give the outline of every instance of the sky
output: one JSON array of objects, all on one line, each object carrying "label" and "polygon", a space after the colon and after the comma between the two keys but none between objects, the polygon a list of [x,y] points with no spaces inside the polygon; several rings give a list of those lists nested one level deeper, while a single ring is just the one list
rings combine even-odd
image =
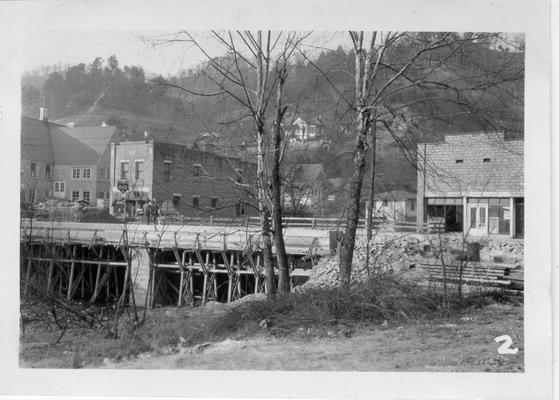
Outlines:
[{"label": "sky", "polygon": [[[165,76],[176,73],[182,69],[193,68],[207,58],[190,43],[176,42],[170,44],[154,45],[152,40],[174,37],[175,32],[157,31],[84,30],[27,30],[23,37],[23,67],[26,72],[41,66],[47,66],[59,64],[66,64],[91,63],[97,56],[106,59],[111,55],[115,54],[121,67],[125,65],[141,65],[146,72]],[[340,45],[349,46],[349,36],[344,32],[323,32],[312,34],[308,41],[308,50],[319,52],[323,47],[336,48]],[[216,56],[223,53],[223,48],[210,38],[209,32],[197,32],[196,37],[203,42],[211,55]]]}]

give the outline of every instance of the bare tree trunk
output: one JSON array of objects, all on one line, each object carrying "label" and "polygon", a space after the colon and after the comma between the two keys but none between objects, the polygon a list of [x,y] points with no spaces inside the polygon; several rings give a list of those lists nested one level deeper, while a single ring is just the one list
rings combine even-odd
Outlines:
[{"label": "bare tree trunk", "polygon": [[278,71],[276,107],[276,116],[274,129],[273,146],[272,183],[272,192],[274,232],[274,238],[279,274],[278,293],[287,295],[290,291],[289,278],[289,269],[288,260],[285,248],[283,233],[280,168],[281,158],[281,140],[282,128],[281,124],[286,107],[282,106],[282,95],[283,87],[287,74],[287,70],[285,66]]},{"label": "bare tree trunk", "polygon": [[371,182],[369,200],[366,227],[367,225],[366,261],[366,265],[368,276],[370,279],[370,250],[372,237],[373,225],[374,198],[375,194],[375,185],[376,163],[376,124],[373,119],[371,126],[371,131],[372,145],[371,149],[372,153],[371,168]]},{"label": "bare tree trunk", "polygon": [[369,55],[363,48],[364,32],[351,32],[350,34],[355,46],[355,84],[356,108],[358,120],[358,127],[353,164],[353,174],[350,182],[348,202],[348,211],[345,231],[342,240],[342,247],[339,261],[341,285],[348,290],[350,284],[353,254],[355,246],[356,232],[359,220],[361,197],[366,161],[366,155],[368,150],[367,137],[371,124],[371,108],[367,103],[368,92],[373,50],[376,34],[374,34],[370,44]]},{"label": "bare tree trunk", "polygon": [[270,211],[265,199],[266,178],[264,172],[264,163],[263,142],[264,128],[262,123],[257,127],[258,135],[258,169],[257,173],[258,177],[258,208],[260,216],[261,233],[260,242],[266,279],[265,284],[266,292],[269,297],[275,297],[276,292],[275,277],[273,265],[273,261],[270,222]]},{"label": "bare tree trunk", "polygon": [[[256,48],[257,52],[256,59],[256,107],[253,114],[256,127],[258,152],[257,157],[257,180],[258,188],[257,192],[258,206],[260,216],[261,228],[261,244],[263,261],[266,277],[265,286],[267,295],[272,298],[275,298],[276,292],[275,277],[273,263],[270,218],[271,217],[269,207],[266,200],[267,179],[265,173],[265,146],[264,142],[265,132],[265,116],[266,102],[265,97],[269,68],[269,60],[264,53],[262,35],[262,31],[257,31]],[[267,37],[267,53],[269,57],[270,36],[269,31]]]},{"label": "bare tree trunk", "polygon": [[342,286],[349,287],[351,276],[352,261],[355,246],[356,232],[358,224],[360,211],[361,193],[363,182],[368,147],[366,138],[370,123],[366,112],[360,112],[359,129],[356,141],[356,147],[354,155],[353,168],[353,174],[350,182],[348,204],[348,213],[346,221],[346,228],[342,240],[342,245],[340,257],[340,277]]}]

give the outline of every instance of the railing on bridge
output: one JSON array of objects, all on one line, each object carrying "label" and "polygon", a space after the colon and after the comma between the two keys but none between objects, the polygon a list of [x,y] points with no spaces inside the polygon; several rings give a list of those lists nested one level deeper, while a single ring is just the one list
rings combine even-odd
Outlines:
[{"label": "railing on bridge", "polygon": [[[168,215],[160,218],[159,222],[164,225],[166,224],[175,225],[214,225],[218,226],[222,225],[233,226],[258,226],[260,222],[259,217],[231,218],[207,217],[194,217],[174,216]],[[345,219],[337,218],[305,217],[283,217],[284,228],[299,228],[322,229],[335,229],[345,227]],[[374,226],[378,226],[385,222],[382,218],[376,218],[372,221]],[[358,223],[358,228],[363,229],[366,225],[365,219],[361,218]]]}]

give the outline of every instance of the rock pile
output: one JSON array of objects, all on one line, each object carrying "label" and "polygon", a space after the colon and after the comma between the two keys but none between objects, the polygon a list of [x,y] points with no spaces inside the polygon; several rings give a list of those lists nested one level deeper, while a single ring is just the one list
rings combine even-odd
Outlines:
[{"label": "rock pile", "polygon": [[[353,258],[352,277],[353,282],[365,281],[369,275],[378,272],[406,273],[412,265],[435,262],[441,257],[441,248],[447,260],[456,256],[452,253],[467,247],[461,234],[447,234],[442,236],[434,235],[417,234],[377,233],[371,243],[368,269],[366,259],[366,248],[363,241],[357,243]],[[523,262],[523,241],[492,237],[481,241],[480,257],[482,261],[510,263]],[[338,286],[339,280],[339,260],[337,256],[320,259],[317,266],[313,268],[308,282],[294,289],[297,291],[303,291],[310,288]],[[467,241],[474,241],[472,238]]]}]

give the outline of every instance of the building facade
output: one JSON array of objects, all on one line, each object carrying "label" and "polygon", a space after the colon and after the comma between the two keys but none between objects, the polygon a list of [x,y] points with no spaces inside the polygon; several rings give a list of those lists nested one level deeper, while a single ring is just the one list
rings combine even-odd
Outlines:
[{"label": "building facade", "polygon": [[110,159],[111,213],[132,216],[136,215],[146,202],[151,200],[156,202],[163,213],[193,216],[243,217],[255,214],[252,187],[255,177],[255,165],[236,158],[226,157],[213,152],[190,148],[186,146],[149,140],[130,141],[111,144]]},{"label": "building facade", "polygon": [[21,135],[21,202],[28,205],[52,199],[75,201],[85,201],[90,204],[108,208],[109,192],[110,188],[109,179],[109,171],[110,141],[115,139],[116,128],[112,126],[97,127],[68,127],[49,122],[46,117],[46,112],[42,112],[43,120],[22,116]]},{"label": "building facade", "polygon": [[443,143],[418,143],[417,229],[423,231],[425,223],[436,222],[443,224],[446,231],[460,231],[469,236],[503,235],[513,237],[522,237],[524,233],[524,140],[506,140],[503,133],[481,133],[479,134],[447,135]]}]

